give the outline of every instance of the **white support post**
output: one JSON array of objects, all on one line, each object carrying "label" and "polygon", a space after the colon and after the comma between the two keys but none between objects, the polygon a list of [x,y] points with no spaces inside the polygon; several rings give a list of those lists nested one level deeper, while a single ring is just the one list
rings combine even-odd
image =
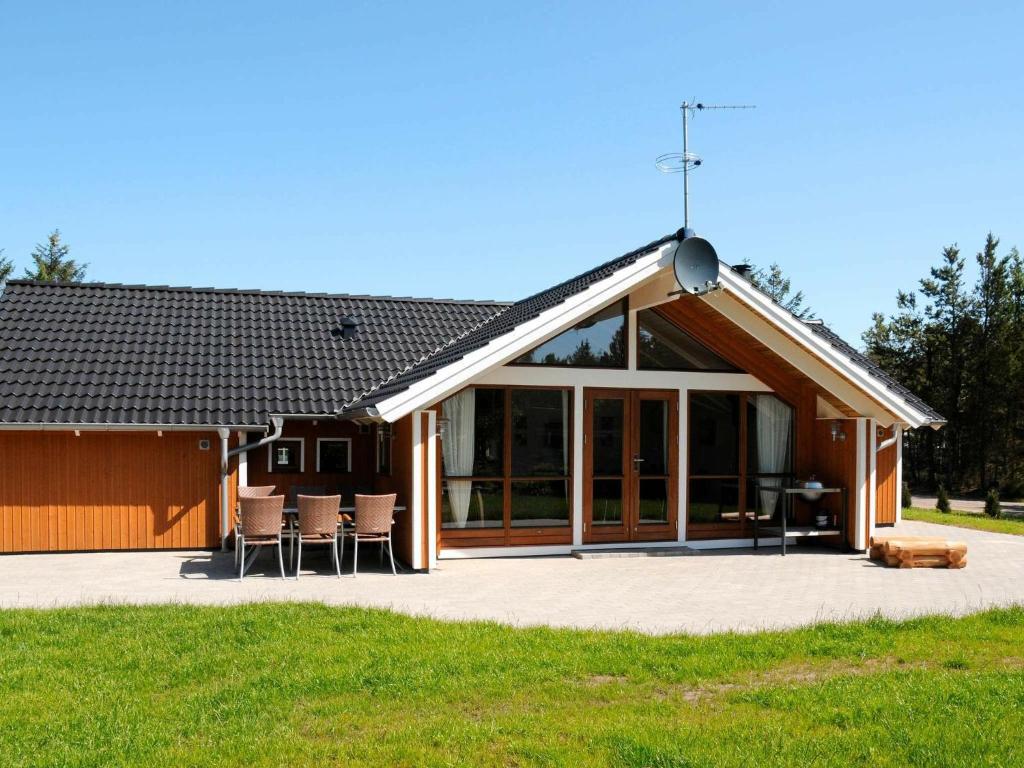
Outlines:
[{"label": "white support post", "polygon": [[899,424],[896,428],[896,464],[895,471],[896,493],[896,508],[895,515],[896,523],[899,524],[902,520],[903,496],[903,427]]},{"label": "white support post", "polygon": [[[238,482],[240,487],[248,486],[247,461],[248,452],[243,452],[238,455]],[[240,446],[247,444],[247,433],[243,431],[238,431],[238,442]]]},{"label": "white support post", "polygon": [[427,565],[428,570],[437,566],[437,538],[436,534],[438,513],[437,506],[438,448],[437,415],[436,411],[430,410],[428,414],[427,445],[427,525],[424,533],[427,538],[427,548],[428,552]]},{"label": "white support post", "polygon": [[680,388],[678,392],[678,462],[677,475],[678,517],[677,540],[680,544],[687,541],[686,518],[688,487],[687,479],[688,412],[688,389]]},{"label": "white support post", "polygon": [[412,568],[418,570],[428,567],[423,561],[422,555],[424,531],[422,523],[424,510],[424,501],[422,492],[425,469],[423,459],[423,443],[421,411],[414,411],[411,416],[412,428],[411,448],[412,452],[412,487],[410,508],[412,528]]},{"label": "white support post", "polygon": [[221,552],[226,552],[229,526],[230,476],[229,451],[229,444],[230,430],[222,427],[217,429],[220,445],[220,521]]},{"label": "white support post", "polygon": [[584,441],[584,389],[582,384],[576,384],[573,390],[573,485],[572,490],[573,508],[573,546],[581,546],[583,542],[583,520],[584,514],[583,471],[585,450]]},{"label": "white support post", "polygon": [[854,537],[854,548],[858,550],[865,550],[867,546],[865,534],[867,509],[867,418],[856,418],[854,422],[855,428],[856,469],[854,489],[855,526]]},{"label": "white support post", "polygon": [[873,419],[868,419],[866,424],[868,452],[867,483],[867,493],[868,537],[874,535],[876,527],[877,513],[877,421]]}]

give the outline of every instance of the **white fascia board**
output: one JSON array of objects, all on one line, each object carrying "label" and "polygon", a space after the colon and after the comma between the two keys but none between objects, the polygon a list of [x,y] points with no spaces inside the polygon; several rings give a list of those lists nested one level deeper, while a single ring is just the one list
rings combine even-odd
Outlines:
[{"label": "white fascia board", "polygon": [[675,244],[673,240],[640,257],[631,265],[621,268],[611,275],[509,332],[413,385],[406,390],[378,403],[376,407],[381,417],[388,422],[395,422],[416,409],[428,406],[461,389],[477,377],[494,367],[502,365],[575,324],[606,305],[625,296],[638,286],[655,277],[670,264]]},{"label": "white fascia board", "polygon": [[894,394],[883,384],[856,365],[809,329],[806,324],[778,305],[754,287],[744,278],[728,269],[723,269],[720,275],[720,281],[726,290],[742,300],[801,346],[855,383],[881,405],[914,427],[930,423],[926,416]]}]

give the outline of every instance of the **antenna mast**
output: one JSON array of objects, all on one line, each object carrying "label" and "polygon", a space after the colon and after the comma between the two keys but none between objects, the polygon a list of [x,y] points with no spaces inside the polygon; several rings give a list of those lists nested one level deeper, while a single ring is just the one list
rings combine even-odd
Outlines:
[{"label": "antenna mast", "polygon": [[688,174],[691,169],[698,167],[702,164],[701,158],[688,152],[688,118],[694,116],[698,111],[719,110],[755,109],[757,105],[708,105],[698,102],[688,102],[684,101],[681,106],[683,125],[683,152],[665,154],[656,158],[656,165],[661,172],[668,173],[682,173],[684,190],[684,231],[689,232],[688,209]]}]

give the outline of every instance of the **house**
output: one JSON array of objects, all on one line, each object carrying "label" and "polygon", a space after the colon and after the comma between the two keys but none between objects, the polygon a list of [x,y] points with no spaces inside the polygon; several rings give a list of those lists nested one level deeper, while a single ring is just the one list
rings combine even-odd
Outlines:
[{"label": "house", "polygon": [[[214,547],[227,542],[238,485],[275,485],[281,494],[312,486],[342,493],[395,491],[406,510],[396,522],[396,551],[414,568],[427,569],[443,558],[567,553],[574,548],[663,545],[668,542],[706,548],[751,545],[757,516],[778,509],[774,485],[811,476],[844,491],[819,501],[835,522],[845,508],[845,543],[862,551],[874,527],[897,521],[900,508],[902,430],[941,426],[942,417],[819,322],[803,322],[759,292],[744,276],[722,265],[719,289],[702,296],[678,295],[671,267],[677,232],[514,304],[505,303],[98,284],[59,285],[9,281],[0,305],[0,552]],[[796,502],[796,522],[809,522],[811,506]]]}]

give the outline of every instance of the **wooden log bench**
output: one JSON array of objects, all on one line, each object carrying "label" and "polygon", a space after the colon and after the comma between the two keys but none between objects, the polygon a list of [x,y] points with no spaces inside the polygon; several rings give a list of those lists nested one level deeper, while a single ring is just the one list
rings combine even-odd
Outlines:
[{"label": "wooden log bench", "polygon": [[967,546],[965,542],[930,536],[904,536],[895,535],[871,537],[869,556],[873,559],[884,561],[887,566],[905,568],[923,567],[964,568],[967,563]]}]

